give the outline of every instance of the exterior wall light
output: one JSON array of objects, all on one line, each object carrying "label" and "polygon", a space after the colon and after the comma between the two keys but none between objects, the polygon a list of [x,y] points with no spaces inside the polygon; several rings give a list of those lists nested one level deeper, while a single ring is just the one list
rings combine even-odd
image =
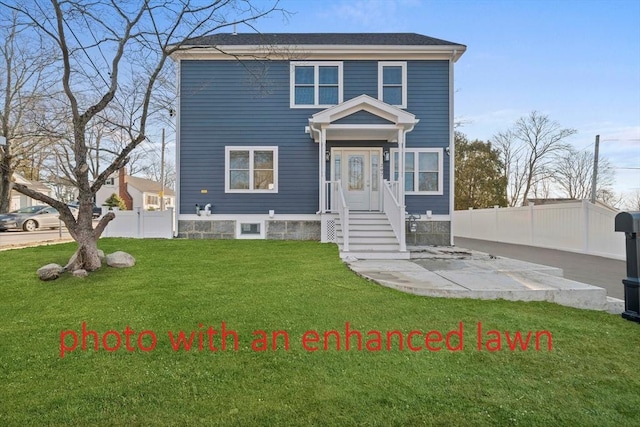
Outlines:
[{"label": "exterior wall light", "polygon": [[389,150],[385,150],[383,153],[383,159],[385,162],[389,162],[390,160],[390,154]]}]

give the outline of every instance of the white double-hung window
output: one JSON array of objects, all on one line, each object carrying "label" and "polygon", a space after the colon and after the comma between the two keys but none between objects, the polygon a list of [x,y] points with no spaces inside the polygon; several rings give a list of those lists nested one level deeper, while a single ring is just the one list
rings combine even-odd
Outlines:
[{"label": "white double-hung window", "polygon": [[416,148],[414,149],[405,149],[405,170],[403,179],[399,177],[398,164],[398,158],[399,154],[396,148],[392,150],[393,159],[391,167],[394,181],[404,181],[405,194],[436,195],[443,195],[443,148]]},{"label": "white double-hung window", "polygon": [[308,108],[313,107],[326,108],[343,102],[343,83],[342,62],[323,62],[291,62],[290,67],[290,108]]},{"label": "white double-hung window", "polygon": [[263,147],[259,146],[247,147],[227,146],[225,149],[225,193],[240,193],[244,192],[259,193],[277,193],[278,173],[278,147]]},{"label": "white double-hung window", "polygon": [[378,99],[388,104],[401,108],[407,108],[407,66],[406,62],[378,62]]}]

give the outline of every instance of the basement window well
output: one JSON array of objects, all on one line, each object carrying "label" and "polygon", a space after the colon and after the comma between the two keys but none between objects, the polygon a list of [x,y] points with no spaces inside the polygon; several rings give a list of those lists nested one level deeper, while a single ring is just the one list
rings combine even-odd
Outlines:
[{"label": "basement window well", "polygon": [[261,222],[237,222],[236,238],[241,239],[265,239],[264,230],[264,224]]}]

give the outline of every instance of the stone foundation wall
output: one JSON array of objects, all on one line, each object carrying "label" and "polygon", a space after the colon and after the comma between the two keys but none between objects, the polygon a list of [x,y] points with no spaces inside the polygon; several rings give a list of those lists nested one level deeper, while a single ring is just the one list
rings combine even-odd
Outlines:
[{"label": "stone foundation wall", "polygon": [[[178,238],[197,239],[236,239],[236,221],[232,220],[205,221],[199,220],[178,220]],[[266,239],[281,240],[315,240],[319,241],[321,237],[321,225],[320,221],[293,221],[270,220],[265,221],[266,233]]]},{"label": "stone foundation wall", "polygon": [[266,221],[266,238],[276,240],[315,240],[319,241],[321,238],[321,221],[285,221],[273,220],[271,221]]},{"label": "stone foundation wall", "polygon": [[[279,240],[321,240],[321,221],[267,220],[265,224],[266,230],[266,239]],[[232,220],[206,221],[178,220],[178,238],[199,239],[235,239],[236,221]],[[433,245],[438,246],[450,246],[451,228],[449,221],[417,221],[417,232],[411,233],[409,229],[409,222],[406,222],[406,245],[413,246]]]},{"label": "stone foundation wall", "polygon": [[417,221],[417,231],[413,233],[410,232],[409,223],[407,220],[406,225],[406,244],[409,246],[423,246],[427,245],[440,246],[450,246],[451,242],[451,226],[450,221]]},{"label": "stone foundation wall", "polygon": [[178,220],[178,238],[199,239],[235,239],[235,232],[236,222],[232,220],[211,221]]}]

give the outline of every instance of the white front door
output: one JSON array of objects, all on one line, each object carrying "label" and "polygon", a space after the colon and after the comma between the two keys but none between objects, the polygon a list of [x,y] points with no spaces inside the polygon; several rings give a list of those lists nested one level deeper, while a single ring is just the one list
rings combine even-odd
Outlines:
[{"label": "white front door", "polygon": [[375,211],[380,210],[379,201],[381,174],[380,162],[381,154],[381,149],[334,149],[332,157],[334,159],[333,163],[333,180],[341,180],[347,204],[350,210]]}]

